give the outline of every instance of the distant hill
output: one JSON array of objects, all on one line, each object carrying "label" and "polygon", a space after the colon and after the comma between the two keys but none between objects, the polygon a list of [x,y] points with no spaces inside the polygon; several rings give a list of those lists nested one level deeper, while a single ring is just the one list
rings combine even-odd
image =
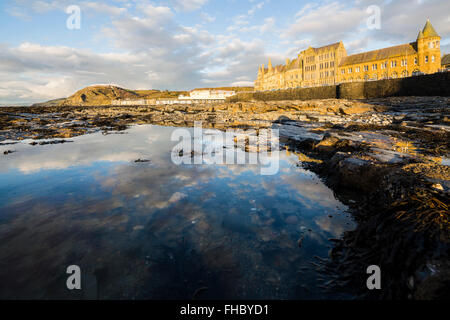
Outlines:
[{"label": "distant hill", "polygon": [[121,99],[138,99],[141,97],[136,92],[115,86],[103,85],[96,85],[94,86],[90,86],[80,90],[60,103],[61,106],[94,106],[107,105],[111,104],[111,101]]},{"label": "distant hill", "polygon": [[58,98],[60,99],[56,99],[41,103],[36,103],[31,106],[33,106],[37,107],[46,106],[57,106],[64,102],[67,99],[65,98]]},{"label": "distant hill", "polygon": [[[131,90],[112,85],[93,85],[80,90],[68,98],[57,99],[46,102],[34,104],[34,106],[101,106],[110,105],[112,100],[133,100],[146,99],[169,98],[176,98],[181,94],[187,95],[189,91],[172,91],[164,90],[166,91],[154,90]],[[245,91],[253,91],[253,87],[221,87],[219,88],[207,88],[195,89],[198,90],[205,89],[226,90],[230,90],[238,92]]]}]

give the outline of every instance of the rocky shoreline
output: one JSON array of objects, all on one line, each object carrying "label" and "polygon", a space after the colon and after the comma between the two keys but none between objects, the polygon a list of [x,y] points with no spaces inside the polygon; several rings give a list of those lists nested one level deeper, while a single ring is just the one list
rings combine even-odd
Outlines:
[{"label": "rocky shoreline", "polygon": [[[323,272],[336,277],[332,282],[324,284],[334,290],[354,288],[355,296],[371,299],[448,299],[450,295],[450,215],[449,211],[450,175],[449,163],[450,151],[450,97],[395,97],[362,101],[330,99],[324,100],[226,103],[213,105],[177,105],[162,107],[121,107],[41,106],[0,108],[0,145],[8,145],[12,153],[16,140],[33,139],[35,144],[50,143],[42,140],[57,139],[58,143],[69,142],[68,138],[98,131],[105,133],[123,131],[131,124],[155,124],[167,126],[191,126],[194,121],[202,121],[204,126],[218,129],[235,128],[279,128],[283,148],[298,155],[300,164],[317,173],[335,193],[340,200],[351,208],[358,226],[355,230],[344,234],[343,238],[334,240],[335,244],[328,261],[318,261],[317,267]],[[383,290],[377,291],[359,290],[367,278],[366,267],[375,263],[381,267]]]}]

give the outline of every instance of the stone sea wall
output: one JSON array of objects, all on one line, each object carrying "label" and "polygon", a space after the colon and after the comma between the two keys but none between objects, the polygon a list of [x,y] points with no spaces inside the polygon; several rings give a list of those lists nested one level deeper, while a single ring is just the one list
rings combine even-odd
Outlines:
[{"label": "stone sea wall", "polygon": [[237,102],[254,100],[259,101],[294,100],[327,99],[368,99],[389,97],[396,96],[450,96],[450,72],[445,72],[426,75],[416,76],[404,78],[379,80],[379,81],[360,82],[344,83],[338,85],[307,88],[301,88],[273,91],[239,93],[235,96],[228,99],[229,102]]}]

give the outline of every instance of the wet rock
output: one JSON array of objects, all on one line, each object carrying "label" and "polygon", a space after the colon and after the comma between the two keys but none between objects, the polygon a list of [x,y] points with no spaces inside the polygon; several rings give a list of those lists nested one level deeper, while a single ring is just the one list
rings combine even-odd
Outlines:
[{"label": "wet rock", "polygon": [[53,145],[58,144],[71,143],[74,141],[66,140],[52,140],[50,141],[46,141],[38,142],[34,141],[29,144],[33,146],[40,145]]},{"label": "wet rock", "polygon": [[438,183],[434,184],[431,186],[435,189],[443,191],[444,189],[442,185]]},{"label": "wet rock", "polygon": [[303,235],[297,242],[298,247],[301,248],[303,244],[304,239]]},{"label": "wet rock", "polygon": [[292,216],[287,217],[285,221],[287,222],[285,223],[291,224],[295,224],[299,222],[298,218],[297,217],[292,215]]}]

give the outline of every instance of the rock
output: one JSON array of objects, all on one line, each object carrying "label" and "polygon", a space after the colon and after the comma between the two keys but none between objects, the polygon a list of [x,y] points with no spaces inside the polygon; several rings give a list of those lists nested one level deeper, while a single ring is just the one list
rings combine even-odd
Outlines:
[{"label": "rock", "polygon": [[297,217],[293,215],[290,216],[285,219],[286,223],[291,224],[295,224],[299,222],[297,221],[299,221]]},{"label": "rock", "polygon": [[435,189],[443,191],[444,189],[442,185],[438,183],[434,184],[431,186]]},{"label": "rock", "polygon": [[301,248],[303,243],[304,237],[303,236],[298,240],[297,244],[299,248]]}]

